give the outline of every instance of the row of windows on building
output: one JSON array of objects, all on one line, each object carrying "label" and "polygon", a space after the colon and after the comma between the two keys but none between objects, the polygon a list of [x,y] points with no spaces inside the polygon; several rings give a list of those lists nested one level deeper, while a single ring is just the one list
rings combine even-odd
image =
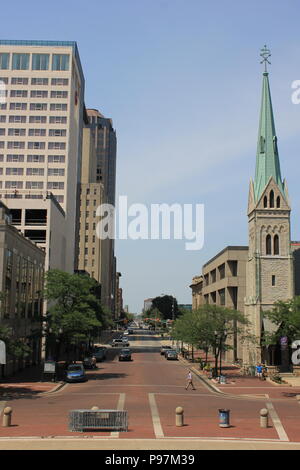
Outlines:
[{"label": "row of windows on building", "polygon": [[[49,80],[48,78],[40,77],[32,77],[30,80],[31,85],[46,86],[50,85],[49,84]],[[11,85],[28,85],[29,83],[29,78],[25,77],[11,77],[10,82]],[[51,82],[50,82],[52,86],[68,86],[69,82],[69,78],[51,78]],[[2,82],[3,84],[8,85],[9,83],[9,77],[0,77],[0,83]]]},{"label": "row of windows on building", "polygon": [[[24,103],[14,102],[9,104],[9,110],[27,111],[28,103]],[[30,103],[30,110],[33,111],[48,111],[48,104],[46,103]],[[67,104],[59,103],[51,103],[49,109],[51,111],[67,111]],[[0,101],[0,110],[7,110],[7,103],[1,103]]]},{"label": "row of windows on building", "polygon": [[[90,199],[86,199],[86,200],[87,201],[81,202],[82,207],[84,204],[84,202],[86,206],[89,206],[91,201]],[[96,206],[97,204],[97,200],[95,199],[93,199],[93,206]]]},{"label": "row of windows on building", "polygon": [[68,91],[56,90],[50,91],[50,95],[48,94],[48,90],[32,90],[31,89],[30,94],[28,90],[20,90],[14,89],[9,91],[7,90],[0,89],[0,98],[6,98],[10,96],[11,97],[16,98],[25,98],[29,97],[32,98],[48,98],[48,96],[50,96],[50,98],[61,98],[65,99],[68,98]]},{"label": "row of windows on building", "polygon": [[95,255],[95,247],[93,247],[89,250],[89,248],[84,248],[84,254],[87,255],[88,255],[90,251],[91,256],[92,255]]},{"label": "row of windows on building", "polygon": [[67,122],[67,117],[65,116],[49,116],[49,118],[47,121],[47,116],[41,116],[35,115],[31,116],[21,115],[0,115],[0,122],[2,123],[6,123],[8,117],[8,122],[11,123],[28,123],[26,122],[32,123],[47,124],[47,122],[50,124],[66,124]]},{"label": "row of windows on building", "polygon": [[[29,128],[28,130],[24,128],[0,128],[0,136],[2,136],[6,135],[6,130],[8,136],[46,136],[47,134],[47,130],[43,128],[42,129],[36,128]],[[65,129],[48,129],[48,136],[53,137],[65,137],[67,134],[67,130]]]},{"label": "row of windows on building", "polygon": [[[39,316],[42,312],[42,304],[43,278],[44,272],[42,267],[38,267],[34,263],[20,255],[15,255],[11,250],[7,249],[5,254],[6,258],[5,283],[5,297],[3,309],[5,318],[8,318],[14,311],[14,315],[22,318],[26,317]],[[11,305],[13,301],[15,305]],[[12,293],[14,294],[12,299]]]},{"label": "row of windows on building", "polygon": [[51,71],[68,71],[70,64],[70,54],[49,54],[45,53],[41,54],[33,53],[16,53],[2,52],[0,55],[0,69],[3,70],[49,70],[50,65],[51,63]]},{"label": "row of windows on building", "polygon": [[[22,188],[29,189],[44,189],[45,185],[45,183],[41,181],[26,181],[24,187],[24,182],[22,181],[5,181],[5,182],[0,181],[0,187],[2,190],[2,186],[4,182],[4,187],[6,189],[24,189]],[[48,182],[47,185],[47,189],[51,189],[64,190],[64,182]]]},{"label": "row of windows on building", "polygon": [[[211,292],[210,295],[212,303],[216,303],[217,301],[217,292],[218,294],[219,300],[219,304],[223,306],[224,306],[226,302],[226,298],[225,289],[223,289],[213,292]],[[205,294],[204,296],[204,300],[208,305],[209,301],[209,294]]]},{"label": "row of windows on building", "polygon": [[[91,224],[87,223],[86,222],[84,226],[86,231],[88,231],[90,228],[91,225],[92,230],[96,230],[96,223],[94,222]],[[79,223],[79,230],[81,230],[81,223]]]},{"label": "row of windows on building", "polygon": [[[44,199],[44,194],[38,194],[32,193],[20,194],[16,188],[12,193],[10,192],[4,194],[0,194],[0,199],[23,199],[23,195],[25,199]],[[53,195],[55,198],[59,203],[63,203],[64,201],[64,196],[62,195],[58,195],[54,193]],[[2,184],[0,181],[0,188],[2,188]]]},{"label": "row of windows on building", "polygon": [[[207,286],[220,280],[224,279],[226,274],[226,264],[222,263],[221,265],[214,269],[209,273],[205,274],[204,277],[205,286]],[[238,272],[238,261],[236,260],[228,260],[227,263],[227,275],[230,276],[236,277]]]},{"label": "row of windows on building", "polygon": [[272,237],[269,233],[266,237],[266,255],[279,255],[280,253],[280,244],[279,235],[276,234]]},{"label": "row of windows on building", "polygon": [[[87,195],[91,194],[90,188],[87,188],[85,191],[85,192]],[[93,189],[93,193],[95,196],[98,192],[98,189],[96,188]],[[82,186],[80,189],[80,194],[82,194],[83,193]]]},{"label": "row of windows on building", "polygon": [[[275,208],[275,197],[274,192],[272,189],[269,194],[269,196],[265,195],[263,205],[264,203],[264,208]],[[277,196],[276,201],[276,208],[280,208],[281,204],[281,201],[280,196]]]},{"label": "row of windows on building", "polygon": [[[6,159],[4,154],[0,154],[0,162],[5,162],[3,161],[10,162],[21,163],[25,161],[25,156],[27,162],[40,163],[44,163],[46,159],[46,155],[32,154],[25,155],[23,154],[6,154]],[[65,155],[48,155],[48,163],[65,163]]]},{"label": "row of windows on building", "polygon": [[[26,168],[26,173],[24,168],[11,168],[9,167],[4,169],[0,167],[0,175],[10,175],[21,176],[25,174],[27,175],[38,176],[44,176],[44,168]],[[65,174],[65,170],[61,168],[49,168],[47,172],[48,176],[64,176]]]},{"label": "row of windows on building", "polygon": [[[42,149],[46,149],[46,142],[34,141],[29,142],[21,141],[0,141],[0,149],[4,149],[5,147],[5,143],[7,144],[6,148],[9,149],[25,149],[25,145],[27,142],[27,149],[34,149],[38,150]],[[65,150],[66,148],[66,143],[64,142],[48,142],[47,148],[50,150]]]}]

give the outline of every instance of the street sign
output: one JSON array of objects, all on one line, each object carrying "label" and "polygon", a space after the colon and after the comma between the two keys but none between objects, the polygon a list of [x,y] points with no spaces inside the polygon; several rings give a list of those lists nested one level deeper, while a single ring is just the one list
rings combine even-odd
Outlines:
[{"label": "street sign", "polygon": [[5,343],[1,340],[0,341],[0,364],[6,364],[6,347]]},{"label": "street sign", "polygon": [[51,373],[55,374],[56,370],[56,363],[53,361],[45,361],[44,366],[44,373]]}]

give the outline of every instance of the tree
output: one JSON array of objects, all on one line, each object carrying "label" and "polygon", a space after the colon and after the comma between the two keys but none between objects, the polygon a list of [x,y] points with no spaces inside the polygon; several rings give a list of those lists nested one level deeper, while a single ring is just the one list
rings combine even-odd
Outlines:
[{"label": "tree", "polygon": [[165,296],[160,296],[153,299],[152,302],[152,308],[150,309],[158,309],[161,313],[164,320],[176,318],[177,317],[179,313],[177,301],[173,296],[167,295],[163,295]]},{"label": "tree", "polygon": [[99,328],[104,326],[109,319],[102,308],[99,300],[94,294],[97,282],[85,274],[71,274],[58,270],[49,270],[46,275],[45,296],[50,302],[51,306],[47,314],[47,322],[48,330],[55,340],[57,346],[56,351],[56,360],[58,360],[60,351],[60,344],[63,342],[68,345],[75,345],[80,341],[89,341],[99,333]]},{"label": "tree", "polygon": [[264,312],[264,317],[270,320],[273,324],[277,326],[276,331],[272,332],[264,332],[264,343],[267,345],[272,344],[276,344],[280,339],[280,337],[284,336],[288,337],[290,343],[300,338],[300,296],[297,296],[292,299],[288,301],[279,301],[275,303],[273,310]]},{"label": "tree", "polygon": [[7,326],[0,326],[0,339],[5,343],[6,347],[6,352],[9,356],[17,358],[23,357],[29,355],[31,351],[31,349],[22,339],[14,337],[13,333],[11,328]]},{"label": "tree", "polygon": [[172,331],[172,334],[175,339],[179,339],[205,351],[207,356],[208,349],[212,349],[215,360],[215,374],[221,373],[221,360],[223,352],[233,347],[225,341],[234,335],[239,334],[240,340],[250,339],[251,336],[245,328],[249,323],[242,313],[235,310],[215,305],[205,304],[198,309],[191,312],[186,312],[176,321]]}]

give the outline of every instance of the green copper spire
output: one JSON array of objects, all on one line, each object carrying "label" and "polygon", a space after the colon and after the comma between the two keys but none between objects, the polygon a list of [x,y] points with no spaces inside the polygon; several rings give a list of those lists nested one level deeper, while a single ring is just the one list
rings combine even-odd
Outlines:
[{"label": "green copper spire", "polygon": [[266,66],[269,56],[271,55],[269,50],[265,47],[260,55],[264,58],[261,63],[265,63],[265,70],[263,74],[262,99],[261,104],[260,119],[258,137],[257,153],[256,158],[256,171],[254,185],[254,190],[255,200],[258,201],[271,176],[277,184],[282,193],[285,195],[284,185],[281,178],[280,164],[277,146],[277,138],[275,128],[271,97],[269,84],[268,73],[266,70]]}]

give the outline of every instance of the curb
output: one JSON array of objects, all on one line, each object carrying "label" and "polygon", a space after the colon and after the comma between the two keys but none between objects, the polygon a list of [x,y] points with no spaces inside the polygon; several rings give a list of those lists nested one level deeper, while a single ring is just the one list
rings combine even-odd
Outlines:
[{"label": "curb", "polygon": [[44,395],[53,393],[58,391],[67,383],[63,381],[64,382],[61,382],[52,389],[48,391],[39,393],[38,395]]}]

